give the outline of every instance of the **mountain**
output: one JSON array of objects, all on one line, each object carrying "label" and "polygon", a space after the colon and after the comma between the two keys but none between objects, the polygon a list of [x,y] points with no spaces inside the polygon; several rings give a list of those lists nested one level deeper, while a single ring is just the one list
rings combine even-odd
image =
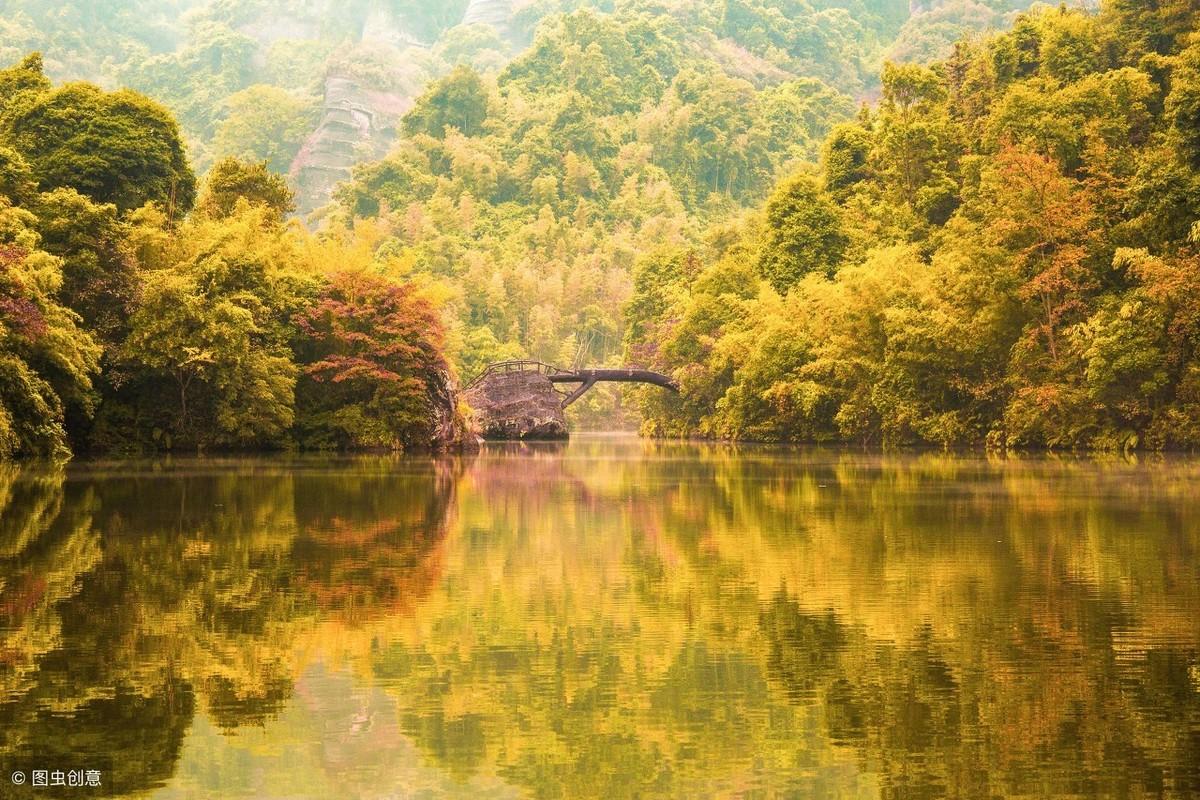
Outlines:
[{"label": "mountain", "polygon": [[0,1],[0,61],[11,64],[34,49],[43,52],[47,75],[56,80],[89,80],[109,88],[128,85],[166,104],[178,116],[193,159],[202,171],[223,155],[265,160],[292,179],[303,214],[324,205],[354,164],[383,156],[395,139],[397,122],[426,84],[463,63],[494,74],[530,44],[539,25],[558,14],[586,6],[603,13],[643,13],[669,20],[680,45],[725,73],[763,86],[802,77],[815,78],[857,99],[873,95],[880,58],[924,59],[940,55],[964,32],[1005,24],[1007,13],[1029,2],[912,2],[896,0],[691,0],[580,3],[576,0],[452,0],[443,4],[419,0],[192,0],[55,3],[44,0]]}]

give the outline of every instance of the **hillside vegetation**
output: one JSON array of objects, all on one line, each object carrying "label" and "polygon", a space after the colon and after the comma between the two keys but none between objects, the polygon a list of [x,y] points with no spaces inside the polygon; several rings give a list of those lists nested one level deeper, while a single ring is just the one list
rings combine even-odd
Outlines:
[{"label": "hillside vegetation", "polygon": [[[670,2],[547,0],[515,3],[501,25],[467,24],[469,0],[436,3],[425,0],[119,0],[101,3],[73,0],[0,0],[0,63],[14,63],[31,51],[42,52],[47,76],[58,81],[87,80],[106,88],[129,87],[163,103],[177,118],[194,163],[203,171],[224,156],[268,161],[274,171],[289,172],[308,137],[318,128],[325,104],[338,100],[327,93],[330,76],[352,77],[364,90],[389,94],[401,106],[411,103],[428,82],[464,64],[493,74],[529,47],[540,24],[580,8],[626,16],[645,14],[666,23],[677,51],[760,85],[811,77],[856,97],[876,88],[880,58],[923,59],[938,55],[964,33],[1006,24],[1012,10],[1028,6],[1032,0],[951,0],[910,18],[909,0],[674,0]],[[495,0],[475,0],[478,6],[510,7]],[[542,62],[539,68],[556,70],[562,65]]]},{"label": "hillside vegetation", "polygon": [[[354,227],[369,219],[383,269],[435,275],[446,287],[451,354],[465,378],[499,358],[529,357],[554,362],[620,363],[623,358],[623,308],[632,296],[633,263],[647,252],[697,243],[705,225],[760,203],[776,181],[818,160],[822,142],[836,124],[854,117],[863,94],[877,92],[879,59],[903,28],[916,32],[925,14],[909,20],[907,1],[796,3],[655,3],[636,0],[606,13],[586,8],[544,20],[530,47],[496,74],[461,66],[429,87],[403,122],[401,139],[387,158],[364,165],[335,194],[334,226]],[[615,393],[601,390],[588,395],[575,411],[588,423],[612,425]],[[997,7],[973,22],[986,26],[1006,19]],[[953,3],[939,9],[937,19],[958,18]]]},{"label": "hillside vegetation", "polygon": [[[634,392],[645,433],[797,441],[1060,447],[1194,447],[1200,434],[1195,223],[1199,217],[1196,14],[1188,4],[1107,3],[1099,13],[1046,5],[1014,17],[1008,3],[934,3],[910,17],[907,0],[655,4],[641,0],[609,7],[518,6],[500,27],[456,24],[469,10],[361,2],[339,17],[323,2],[269,3],[232,0],[158,12],[127,3],[81,11],[19,1],[5,18],[4,47],[46,43],[58,57],[24,56],[0,75],[0,452],[6,455],[206,448],[415,446],[458,436],[450,385],[502,357],[645,366],[672,373],[684,388],[680,397]],[[361,162],[325,207],[302,223],[282,170],[314,112],[306,100],[331,76],[413,96],[386,157]],[[618,394],[596,391],[579,405],[580,422],[611,425],[633,416]],[[928,65],[881,60],[921,39],[945,58]],[[939,45],[936,38],[1003,22],[1010,30]],[[80,35],[85,25],[115,34],[110,42]],[[51,79],[84,70],[99,84]]]},{"label": "hillside vegetation", "polygon": [[262,166],[224,159],[213,168],[199,194],[173,119],[162,107],[131,91],[106,92],[88,84],[51,85],[36,54],[0,73],[0,456],[59,456],[74,449],[127,451],[214,447],[279,447],[283,446],[390,447],[443,443],[455,428],[441,322],[430,300],[413,283],[394,284],[375,274],[352,248],[283,221],[293,202],[285,182]]},{"label": "hillside vegetation", "polygon": [[1097,15],[1051,7],[1020,17],[1011,32],[960,44],[950,58],[930,66],[886,66],[879,106],[834,129],[823,145],[820,169],[798,172],[778,185],[762,208],[733,222],[710,227],[700,246],[665,248],[639,261],[625,331],[630,357],[675,374],[685,388],[679,401],[646,394],[641,402],[647,432],[790,441],[825,440],[869,443],[1059,447],[1194,447],[1200,443],[1200,262],[1200,182],[1200,47],[1194,3],[1161,4],[1157,10],[1118,0]]}]

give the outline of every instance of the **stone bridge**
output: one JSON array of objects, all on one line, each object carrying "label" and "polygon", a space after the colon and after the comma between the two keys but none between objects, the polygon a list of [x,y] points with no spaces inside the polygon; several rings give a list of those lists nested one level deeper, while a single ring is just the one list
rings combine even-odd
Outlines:
[{"label": "stone bridge", "polygon": [[662,387],[671,391],[679,391],[676,383],[665,375],[647,370],[635,369],[580,369],[566,370],[538,361],[523,360],[501,362],[490,365],[465,387],[464,396],[474,413],[476,429],[483,438],[495,440],[564,439],[569,435],[563,411],[598,382],[624,382],[645,383]]}]

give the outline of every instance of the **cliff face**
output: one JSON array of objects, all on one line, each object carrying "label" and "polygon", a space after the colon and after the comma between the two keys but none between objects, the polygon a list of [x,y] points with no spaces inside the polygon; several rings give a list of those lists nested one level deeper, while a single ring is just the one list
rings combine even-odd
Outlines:
[{"label": "cliff face", "polygon": [[479,24],[486,24],[497,30],[501,36],[507,35],[509,23],[512,13],[512,5],[511,0],[471,0],[466,10],[462,21],[462,25]]},{"label": "cliff face", "polygon": [[[383,157],[396,139],[398,121],[410,109],[423,88],[426,76],[413,66],[412,54],[429,46],[416,40],[386,4],[375,0],[363,15],[359,44],[340,57],[339,64],[331,67],[324,84],[324,112],[318,125],[305,142],[292,163],[289,176],[296,194],[297,211],[303,216],[328,203],[337,184],[350,178],[353,165]],[[491,26],[506,37],[512,10],[511,0],[472,0],[464,14],[463,24],[485,24]],[[355,70],[354,63],[370,63],[367,70]]]},{"label": "cliff face", "polygon": [[359,162],[383,157],[395,138],[398,121],[413,104],[413,94],[405,92],[372,90],[364,85],[364,81],[349,75],[332,73],[326,78],[324,90],[324,113],[316,130],[309,136],[293,161],[290,176],[296,195],[297,211],[303,216],[328,202],[336,185],[350,177],[352,167]]}]

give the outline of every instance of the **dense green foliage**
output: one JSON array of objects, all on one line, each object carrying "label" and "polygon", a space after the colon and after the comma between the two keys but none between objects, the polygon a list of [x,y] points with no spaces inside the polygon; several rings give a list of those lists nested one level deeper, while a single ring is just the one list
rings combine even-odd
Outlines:
[{"label": "dense green foliage", "polygon": [[[32,56],[0,74],[0,85],[15,87],[0,110],[0,455],[66,455],[72,448],[135,451],[151,449],[285,447],[302,438],[307,445],[394,447],[432,444],[434,437],[433,397],[445,396],[441,323],[418,288],[363,275],[366,268],[348,242],[318,239],[297,224],[284,222],[293,202],[287,184],[263,164],[224,159],[211,170],[193,214],[179,218],[193,203],[194,185],[174,123],[165,111],[130,91],[108,93],[84,83],[55,89],[42,74],[39,58]],[[377,359],[378,370],[356,372],[343,358]],[[317,322],[336,299],[339,308],[332,332]],[[304,390],[306,381],[331,381],[344,393]],[[350,332],[339,327],[355,318],[369,321]],[[376,288],[338,296],[347,286]]]},{"label": "dense green foliage", "polygon": [[[1016,13],[1034,4],[1026,0],[914,0],[913,6],[921,10],[905,20],[885,53],[888,60],[911,63],[923,63],[948,56],[957,42],[978,32],[1004,29],[1010,26]],[[1065,5],[1075,8],[1100,6],[1099,0],[1074,0]],[[1060,5],[1061,3],[1046,3],[1046,5]]]},{"label": "dense green foliage", "polygon": [[214,218],[228,217],[233,214],[239,201],[244,200],[250,205],[263,207],[274,213],[277,221],[281,222],[294,208],[292,196],[285,180],[280,176],[270,171],[266,163],[249,163],[229,157],[216,163],[208,174],[204,191],[197,205],[198,214]]},{"label": "dense green foliage", "polygon": [[[166,105],[178,118],[194,162],[201,171],[225,155],[269,162],[274,170],[285,171],[318,120],[325,78],[332,74],[353,76],[367,87],[411,98],[427,82],[463,64],[494,72],[533,41],[538,25],[578,8],[648,14],[671,20],[672,37],[681,52],[717,64],[724,72],[762,86],[802,77],[814,78],[852,95],[875,87],[881,55],[912,62],[942,56],[956,40],[972,32],[1005,25],[1013,9],[1026,8],[1033,0],[937,0],[932,11],[910,15],[910,0],[672,0],[668,3],[639,0],[543,0],[519,4],[502,33],[483,25],[461,25],[467,0],[444,3],[421,0],[123,0],[99,3],[80,0],[0,0],[0,63],[10,63],[35,50],[46,54],[48,75],[57,80],[128,86]],[[535,78],[557,70],[565,53],[544,47],[532,62]]]},{"label": "dense green foliage", "polygon": [[[445,288],[449,352],[466,379],[490,361],[524,355],[566,365],[577,359],[614,364],[621,359],[622,306],[630,299],[632,266],[640,253],[690,241],[699,221],[730,213],[761,198],[788,166],[817,156],[821,139],[833,124],[854,114],[852,98],[818,79],[803,77],[756,85],[695,46],[694,32],[675,14],[652,13],[632,5],[607,15],[584,9],[546,22],[531,47],[496,76],[462,67],[432,85],[403,120],[404,137],[386,159],[364,165],[336,194],[343,208],[330,224],[352,229],[370,219],[377,261],[385,272],[425,274]],[[592,392],[578,408],[586,417],[612,407],[617,392]]]},{"label": "dense green foliage", "polygon": [[165,109],[130,91],[105,92],[89,84],[78,83],[52,88],[42,73],[42,58],[35,53],[0,76],[0,86],[5,87],[0,104],[0,136],[27,162],[41,190],[70,186],[100,203],[112,203],[123,212],[151,201],[167,207],[173,214],[189,210],[195,198],[195,179],[186,160],[176,123]]},{"label": "dense green foliage", "polygon": [[675,374],[684,388],[679,399],[648,392],[640,398],[648,432],[778,440],[838,440],[868,443],[1069,447],[1200,446],[1200,241],[1200,183],[1196,176],[1197,25],[1200,12],[1169,4],[1153,15],[1140,4],[1112,3],[1098,15],[1050,7],[1021,16],[1011,32],[959,45],[951,57],[930,67],[887,65],[879,107],[834,131],[825,144],[819,179],[798,176],[783,183],[761,211],[714,230],[699,244],[645,257],[638,265],[626,341],[630,358]]},{"label": "dense green foliage", "polygon": [[837,209],[814,179],[804,175],[797,175],[782,184],[766,203],[764,213],[766,226],[758,264],[759,271],[778,292],[785,292],[809,273],[828,274],[840,263],[847,244]]}]

